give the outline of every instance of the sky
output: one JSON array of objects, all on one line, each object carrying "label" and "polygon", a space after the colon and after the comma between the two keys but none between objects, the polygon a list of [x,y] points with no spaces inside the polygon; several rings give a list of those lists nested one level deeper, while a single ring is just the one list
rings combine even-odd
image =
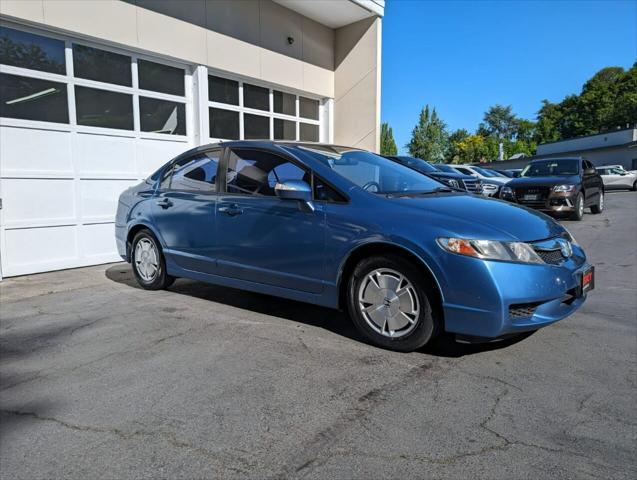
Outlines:
[{"label": "sky", "polygon": [[382,28],[382,93],[381,119],[391,125],[399,149],[402,153],[424,104],[433,105],[451,131],[462,127],[474,133],[487,109],[494,104],[511,105],[518,117],[534,119],[543,99],[559,103],[566,95],[579,93],[584,82],[600,69],[609,66],[631,67],[637,60],[637,0],[575,1],[467,1],[387,0]]}]

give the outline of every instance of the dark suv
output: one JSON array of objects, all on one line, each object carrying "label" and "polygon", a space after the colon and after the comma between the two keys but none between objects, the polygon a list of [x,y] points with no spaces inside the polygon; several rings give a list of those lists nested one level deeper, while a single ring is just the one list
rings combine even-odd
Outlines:
[{"label": "dark suv", "polygon": [[477,194],[482,194],[482,185],[481,181],[472,176],[463,174],[456,171],[452,172],[448,172],[442,171],[423,159],[407,156],[387,156],[387,158],[433,178],[451,187],[456,188]]},{"label": "dark suv", "polygon": [[500,198],[549,213],[568,216],[575,220],[582,220],[585,208],[590,207],[593,214],[601,213],[604,207],[604,186],[600,176],[592,163],[580,158],[552,158],[532,161],[525,167],[518,178],[513,179],[503,187],[500,193]]}]

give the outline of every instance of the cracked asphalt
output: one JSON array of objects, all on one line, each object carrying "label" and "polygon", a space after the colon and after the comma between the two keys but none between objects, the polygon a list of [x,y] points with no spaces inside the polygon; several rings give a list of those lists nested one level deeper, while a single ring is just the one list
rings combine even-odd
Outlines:
[{"label": "cracked asphalt", "polygon": [[596,267],[596,287],[581,310],[570,318],[517,341],[479,346],[460,345],[445,337],[421,351],[408,354],[393,353],[364,344],[342,313],[294,302],[182,280],[165,292],[147,292],[136,287],[129,266],[117,264],[9,279],[0,282],[0,477],[8,479],[63,478],[468,478],[637,478],[637,419],[637,193],[609,193],[604,215],[586,215],[583,222],[565,222]]}]

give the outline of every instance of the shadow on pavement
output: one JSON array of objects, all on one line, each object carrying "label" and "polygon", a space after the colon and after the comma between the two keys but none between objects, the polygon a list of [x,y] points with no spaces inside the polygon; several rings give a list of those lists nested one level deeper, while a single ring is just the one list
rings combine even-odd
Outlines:
[{"label": "shadow on pavement", "polygon": [[[183,278],[177,280],[168,290],[172,292],[263,314],[271,315],[311,326],[322,328],[358,342],[366,343],[365,339],[359,334],[345,312],[285,299],[226,287],[222,287]],[[455,358],[508,347],[528,337],[528,334],[497,342],[478,344],[465,344],[456,342],[453,335],[444,333],[418,352],[434,356]],[[108,279],[132,288],[141,289],[134,277],[130,265],[118,264],[107,269],[105,274]]]}]

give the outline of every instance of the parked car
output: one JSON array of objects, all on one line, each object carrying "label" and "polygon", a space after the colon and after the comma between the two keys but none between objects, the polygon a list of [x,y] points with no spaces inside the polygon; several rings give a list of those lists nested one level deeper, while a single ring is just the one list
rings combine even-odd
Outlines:
[{"label": "parked car", "polygon": [[498,197],[500,188],[510,180],[509,178],[486,169],[480,167],[468,165],[450,165],[450,167],[463,174],[472,175],[481,180],[483,187],[483,192],[488,196]]},{"label": "parked car", "polygon": [[578,158],[552,158],[532,161],[522,172],[520,177],[512,180],[501,189],[500,198],[557,215],[567,215],[576,220],[582,220],[585,208],[590,207],[592,213],[597,214],[602,212],[604,207],[604,186],[601,178],[594,166],[589,161]]},{"label": "parked car", "polygon": [[493,172],[499,173],[500,174],[508,178],[515,178],[519,176],[519,171],[520,173],[521,169],[489,169]]},{"label": "parked car", "polygon": [[581,248],[561,224],[537,212],[448,188],[431,178],[381,156],[362,150],[330,145],[260,141],[233,141],[197,147],[176,157],[144,181],[120,194],[116,218],[116,244],[121,257],[130,262],[138,284],[150,291],[169,287],[177,276],[347,310],[361,335],[373,344],[401,351],[416,350],[444,330],[466,338],[494,338],[535,330],[566,317],[579,308],[594,285],[594,272]]},{"label": "parked car", "polygon": [[606,166],[597,167],[597,170],[601,177],[604,185],[605,190],[628,189],[633,191],[637,191],[637,174],[628,172],[623,169],[623,167],[616,165]]},{"label": "parked car", "polygon": [[440,170],[435,166],[424,160],[418,158],[407,156],[386,156],[390,159],[438,180],[448,186],[459,189],[478,194],[482,194],[482,183],[473,176],[462,174],[458,172],[444,172]]}]

